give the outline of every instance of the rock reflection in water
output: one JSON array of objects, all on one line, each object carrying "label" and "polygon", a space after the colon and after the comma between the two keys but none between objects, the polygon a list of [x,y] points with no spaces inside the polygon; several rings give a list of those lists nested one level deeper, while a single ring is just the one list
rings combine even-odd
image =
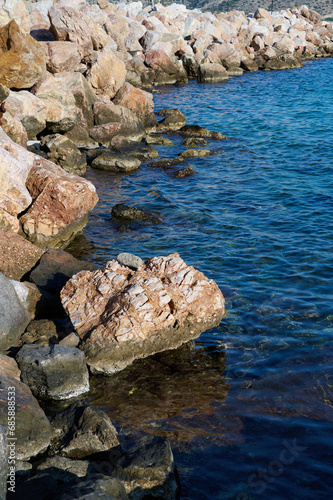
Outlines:
[{"label": "rock reflection in water", "polygon": [[125,370],[109,377],[94,376],[91,383],[91,403],[106,408],[110,417],[127,433],[134,433],[142,432],[157,435],[162,435],[176,441],[190,441],[196,438],[203,442],[211,441],[225,443],[236,439],[242,426],[240,419],[232,417],[226,423],[221,415],[221,408],[230,389],[223,376],[226,360],[224,351],[217,347],[209,348],[197,348],[193,341],[176,350],[166,351],[146,359],[137,361]]}]

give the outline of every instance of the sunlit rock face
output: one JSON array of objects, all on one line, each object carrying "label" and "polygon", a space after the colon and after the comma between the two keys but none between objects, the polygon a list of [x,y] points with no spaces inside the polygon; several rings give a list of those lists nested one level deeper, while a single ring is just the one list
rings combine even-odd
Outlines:
[{"label": "sunlit rock face", "polygon": [[206,278],[201,272],[186,264],[176,253],[165,257],[155,257],[150,259],[135,271],[114,261],[110,261],[101,269],[95,272],[82,272],[73,277],[65,286],[61,293],[62,303],[82,341],[82,345],[92,372],[112,373],[120,370],[130,364],[137,358],[143,358],[160,351],[175,348],[217,324],[225,314],[224,297],[215,282]]}]

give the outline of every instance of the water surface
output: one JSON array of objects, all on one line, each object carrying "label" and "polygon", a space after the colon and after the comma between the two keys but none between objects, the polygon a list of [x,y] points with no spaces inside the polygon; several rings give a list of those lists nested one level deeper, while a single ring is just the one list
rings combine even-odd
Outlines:
[{"label": "water surface", "polygon": [[[217,328],[203,334],[194,342],[178,350],[139,361],[115,377],[95,377],[90,399],[107,410],[121,431],[133,438],[144,433],[164,435],[171,439],[183,489],[182,499],[331,499],[333,488],[332,444],[333,440],[332,348],[333,318],[332,300],[333,236],[333,59],[307,63],[300,69],[278,72],[246,74],[221,84],[199,86],[195,81],[180,87],[163,87],[155,95],[155,108],[177,107],[185,113],[188,123],[196,123],[221,132],[231,138],[220,143],[212,141],[209,148],[222,147],[224,151],[209,157],[188,161],[198,172],[192,178],[173,179],[173,169],[153,169],[144,165],[138,172],[125,176],[89,170],[86,176],[96,185],[100,200],[83,235],[70,247],[75,253],[100,265],[123,251],[130,251],[144,258],[178,252],[187,263],[195,266],[217,282],[225,296],[228,315]],[[131,231],[121,232],[110,216],[111,206],[121,202],[156,212],[163,220],[162,224],[134,226]],[[158,147],[161,156],[174,156],[183,149],[180,138],[173,137],[175,147]]]}]

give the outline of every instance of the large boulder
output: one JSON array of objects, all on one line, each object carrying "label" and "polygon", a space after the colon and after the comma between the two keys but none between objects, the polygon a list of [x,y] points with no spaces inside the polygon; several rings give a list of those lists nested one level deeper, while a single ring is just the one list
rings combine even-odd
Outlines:
[{"label": "large boulder", "polygon": [[46,62],[47,70],[52,73],[57,73],[71,71],[75,71],[80,63],[81,57],[77,45],[68,41],[52,41],[48,42],[42,42],[43,47],[46,55]]},{"label": "large boulder", "polygon": [[157,352],[177,347],[190,339],[198,336],[201,332],[218,324],[225,313],[224,300],[222,293],[214,282],[192,267],[186,265],[177,253],[165,257],[156,257],[148,260],[135,272],[128,267],[120,265],[117,261],[110,261],[101,269],[94,273],[82,272],[70,279],[61,292],[62,303],[83,343],[83,348],[92,371],[97,372],[112,373],[120,370],[131,363],[137,358],[142,358]]},{"label": "large boulder", "polygon": [[0,352],[5,353],[12,347],[16,345],[21,335],[31,320],[31,317],[27,310],[23,305],[19,297],[16,292],[13,282],[0,273],[0,287],[1,291],[0,298]]},{"label": "large boulder", "polygon": [[51,24],[51,30],[57,40],[62,41],[68,41],[76,43],[78,48],[81,60],[88,63],[93,60],[93,46],[88,25],[87,24],[82,13],[76,9],[69,7],[59,7],[55,4],[49,11],[49,16]]},{"label": "large boulder", "polygon": [[125,82],[126,76],[126,67],[123,61],[116,56],[110,45],[106,45],[99,54],[96,61],[88,72],[88,80],[96,94],[108,95],[112,99]]},{"label": "large boulder", "polygon": [[0,0],[0,25],[1,27],[7,24],[14,19],[20,27],[23,30],[28,33],[30,29],[30,19],[27,2],[24,0]]},{"label": "large boulder", "polygon": [[21,371],[21,377],[22,381],[28,384],[32,392],[36,397],[44,399],[62,400],[72,398],[89,391],[89,377],[88,370],[86,365],[84,353],[79,349],[56,344],[52,346],[42,346],[31,344],[22,347],[16,357],[17,362]]},{"label": "large boulder", "polygon": [[206,82],[215,83],[219,83],[224,81],[228,79],[228,74],[226,69],[222,65],[214,63],[204,63],[199,65],[198,72],[198,82],[203,83],[208,83]]},{"label": "large boulder", "polygon": [[139,141],[145,134],[145,129],[142,121],[138,115],[132,110],[124,106],[116,105],[111,101],[107,102],[97,102],[93,107],[93,109],[96,127],[112,123],[120,124],[119,134],[132,140]]},{"label": "large boulder", "polygon": [[0,355],[0,384],[2,389],[0,392],[0,424],[8,424],[8,396],[12,397],[14,391],[15,397],[15,431],[8,429],[15,434],[8,437],[16,437],[15,443],[16,459],[22,460],[26,460],[46,450],[50,444],[51,434],[51,426],[43,411],[27,385],[20,381],[20,372],[14,359],[9,357]]},{"label": "large boulder", "polygon": [[0,128],[0,228],[18,232],[21,227],[28,239],[39,246],[62,246],[69,242],[77,232],[81,231],[86,222],[88,214],[97,202],[98,198],[94,186],[88,181],[79,177],[69,174],[53,163],[29,152],[9,139]]},{"label": "large boulder", "polygon": [[8,113],[12,118],[21,122],[27,133],[28,140],[34,139],[46,126],[46,112],[44,103],[30,92],[24,90],[19,92],[10,92],[10,94],[2,104],[2,109],[5,115]]},{"label": "large boulder", "polygon": [[121,89],[117,93],[113,101],[114,104],[127,108],[137,115],[143,122],[152,114],[154,107],[153,98],[152,94],[140,89],[135,88],[135,87],[128,83],[125,83]]},{"label": "large boulder", "polygon": [[7,232],[0,230],[0,272],[2,273],[8,278],[12,280],[19,280],[32,269],[43,255],[44,251],[38,247],[32,244],[21,236],[15,233],[7,231]]},{"label": "large boulder", "polygon": [[21,89],[29,89],[46,73],[46,58],[43,48],[27,33],[22,30],[14,19],[6,25],[0,28],[0,83],[5,85],[10,88]]},{"label": "large boulder", "polygon": [[59,134],[55,134],[44,137],[40,143],[42,147],[48,151],[48,159],[60,166],[67,172],[72,174],[83,175],[86,171],[86,157],[68,137]]}]

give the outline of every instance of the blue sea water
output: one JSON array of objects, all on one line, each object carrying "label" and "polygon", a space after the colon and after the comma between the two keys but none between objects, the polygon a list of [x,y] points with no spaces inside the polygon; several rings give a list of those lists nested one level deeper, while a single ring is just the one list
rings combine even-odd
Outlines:
[{"label": "blue sea water", "polygon": [[[230,139],[209,144],[210,149],[221,147],[224,152],[188,162],[198,171],[193,177],[174,179],[172,169],[154,169],[143,165],[138,172],[126,176],[89,170],[87,176],[96,186],[101,200],[92,213],[84,235],[71,246],[72,251],[81,246],[81,256],[100,264],[124,251],[130,251],[144,258],[178,252],[187,263],[195,266],[217,282],[225,297],[228,315],[218,327],[201,335],[190,352],[168,353],[162,358],[138,361],[133,368],[116,377],[102,378],[96,381],[91,400],[107,409],[121,431],[135,436],[144,433],[168,436],[171,440],[182,486],[182,499],[327,499],[333,496],[333,344],[333,174],[333,58],[306,63],[301,69],[277,72],[259,72],[236,77],[222,84],[200,85],[193,81],[184,86],[160,88],[154,95],[155,109],[178,107],[190,122],[223,132]],[[164,223],[134,227],[129,231],[120,233],[109,213],[115,203],[124,203],[157,212]],[[180,137],[173,136],[174,146],[158,147],[161,156],[176,156],[183,148]]]}]

